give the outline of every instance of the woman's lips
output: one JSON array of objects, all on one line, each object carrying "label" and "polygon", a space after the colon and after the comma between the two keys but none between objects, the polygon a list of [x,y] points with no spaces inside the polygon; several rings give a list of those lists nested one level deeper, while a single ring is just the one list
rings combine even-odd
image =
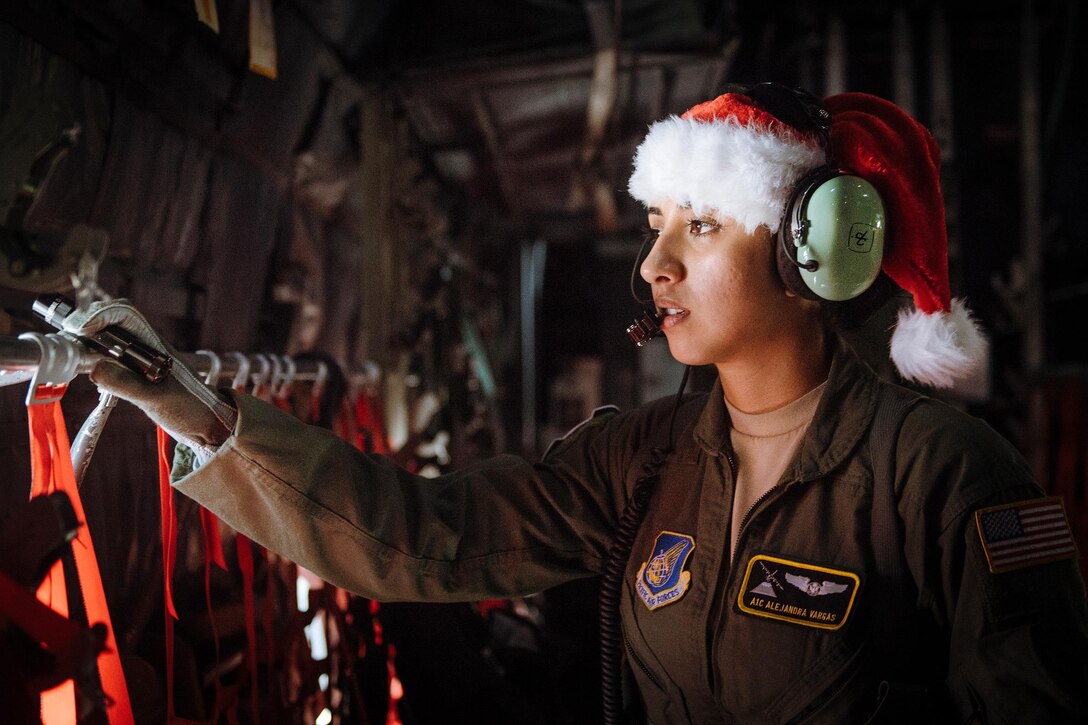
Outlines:
[{"label": "woman's lips", "polygon": [[659,308],[662,319],[661,328],[667,330],[672,328],[679,324],[690,314],[688,310],[676,307],[662,307]]}]

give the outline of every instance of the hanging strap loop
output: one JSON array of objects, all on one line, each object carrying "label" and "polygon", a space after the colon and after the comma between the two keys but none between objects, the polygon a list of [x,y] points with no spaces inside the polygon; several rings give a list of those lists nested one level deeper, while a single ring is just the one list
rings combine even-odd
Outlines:
[{"label": "hanging strap loop", "polygon": [[[46,360],[48,345],[40,341],[47,373],[35,376],[41,390],[33,387],[27,398],[32,477],[30,496],[47,495],[59,490],[67,495],[78,520],[85,523],[86,518],[73,471],[69,439],[59,401],[67,382],[55,383],[70,373],[73,378],[77,367],[57,356]],[[103,624],[106,630],[105,650],[97,657],[98,671],[107,702],[107,714],[110,725],[131,725],[134,720],[95,551],[88,525],[81,526],[71,546],[77,574],[77,591],[81,590],[88,621],[93,624]],[[74,684],[70,681],[43,694],[42,720],[45,725],[75,722]],[[62,562],[58,561],[50,570],[37,592],[38,599],[62,616],[68,616],[68,584],[65,580]]]}]

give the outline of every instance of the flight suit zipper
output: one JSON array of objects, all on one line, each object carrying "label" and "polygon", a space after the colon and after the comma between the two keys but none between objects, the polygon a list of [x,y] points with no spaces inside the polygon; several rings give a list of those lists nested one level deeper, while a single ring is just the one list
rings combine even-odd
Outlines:
[{"label": "flight suit zipper", "polygon": [[[723,597],[729,593],[735,565],[733,553],[740,550],[740,540],[743,533],[752,516],[758,507],[773,496],[778,494],[796,481],[777,484],[757,498],[747,510],[742,518],[735,534],[733,547],[729,553],[730,558],[722,586]],[[720,639],[719,632],[725,609],[732,604],[723,600],[715,619],[714,628],[710,633],[713,638],[711,650],[713,659],[710,670],[713,674],[712,690],[717,701],[721,701],[718,648]],[[727,452],[726,458],[729,463],[731,475],[735,486],[737,472],[735,460],[731,452]]]},{"label": "flight suit zipper", "polygon": [[[773,487],[759,496],[750,506],[742,518],[735,536],[732,552],[738,550],[739,546],[740,537],[752,514],[757,507],[779,489],[784,488],[786,484],[781,484]],[[732,561],[729,568],[732,569]]]},{"label": "flight suit zipper", "polygon": [[[730,605],[724,599],[728,589],[732,568],[732,560],[726,559],[729,563],[725,569],[725,575],[718,583],[721,594],[718,598],[717,606],[712,607],[710,619],[707,623],[707,637],[709,637],[709,650],[711,661],[708,668],[711,680],[709,685],[716,703],[721,701],[718,648],[720,639],[718,625],[722,618],[722,609]],[[725,448],[724,453],[728,466],[732,485],[736,487],[737,463],[733,451]],[[728,549],[722,555],[730,558],[730,553]],[[728,540],[724,543],[728,547]]]},{"label": "flight suit zipper", "polygon": [[624,643],[631,660],[635,662],[646,677],[660,690],[664,691],[664,688],[655,676],[636,653],[624,631],[623,636]]}]

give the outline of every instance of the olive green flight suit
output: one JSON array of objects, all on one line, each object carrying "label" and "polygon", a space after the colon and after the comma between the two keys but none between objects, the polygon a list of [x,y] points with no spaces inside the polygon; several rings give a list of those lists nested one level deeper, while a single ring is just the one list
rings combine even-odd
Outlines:
[{"label": "olive green flight suit", "polygon": [[[935,720],[1020,723],[1088,722],[1088,616],[1083,585],[1073,557],[992,574],[975,512],[1044,496],[1021,457],[984,423],[929,398],[914,407],[904,421],[895,450],[894,477],[911,597],[905,617],[888,609],[876,585],[872,529],[873,465],[869,431],[883,383],[840,341],[823,398],[797,455],[778,485],[747,512],[741,531],[729,531],[735,465],[729,445],[729,424],[720,386],[681,405],[675,451],[670,455],[628,561],[621,605],[624,645],[652,723],[864,723],[877,708],[887,680],[912,697],[886,700],[874,722]],[[240,416],[235,433],[201,469],[178,480],[177,487],[257,542],[301,564],[333,584],[378,600],[458,601],[525,594],[601,572],[620,514],[652,446],[662,444],[673,406],[667,399],[628,412],[599,414],[556,443],[539,464],[504,455],[434,479],[420,478],[245,395],[235,394]],[[891,622],[891,643],[874,634],[879,623]],[[728,563],[729,539],[737,540],[735,559]],[[902,653],[891,661],[876,654]]]}]

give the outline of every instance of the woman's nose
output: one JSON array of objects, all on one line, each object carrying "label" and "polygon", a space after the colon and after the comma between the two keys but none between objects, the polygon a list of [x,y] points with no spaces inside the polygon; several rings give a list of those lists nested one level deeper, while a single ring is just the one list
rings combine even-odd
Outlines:
[{"label": "woman's nose", "polygon": [[645,282],[652,285],[656,282],[674,282],[678,280],[681,274],[681,265],[672,250],[666,232],[662,231],[659,235],[640,267],[640,275]]}]

